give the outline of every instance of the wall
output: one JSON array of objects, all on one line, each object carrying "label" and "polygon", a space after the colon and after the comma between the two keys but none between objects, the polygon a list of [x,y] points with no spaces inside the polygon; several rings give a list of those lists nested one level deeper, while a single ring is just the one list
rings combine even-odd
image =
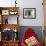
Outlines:
[{"label": "wall", "polygon": [[[43,8],[42,4],[42,0],[27,0],[23,1],[24,2],[20,1],[21,3],[21,5],[22,10],[20,12],[20,16],[21,22],[20,20],[21,25],[26,26],[24,25],[29,26],[42,26],[43,24],[43,12],[42,8]],[[23,8],[36,8],[36,19],[23,19],[23,15],[22,17],[23,13]]]},{"label": "wall", "polygon": [[[19,6],[19,16],[20,14],[19,20],[19,24],[22,26],[43,26],[44,22],[43,24],[43,11],[42,0],[17,0],[17,4],[18,2],[17,6]],[[36,19],[23,19],[23,8],[36,8]],[[15,5],[14,1],[16,0],[8,0],[10,1],[6,0],[0,0],[0,6],[4,7],[5,5],[5,7],[9,6],[7,7],[11,6],[15,6]],[[11,18],[12,18],[12,17],[11,16]],[[9,20],[10,20],[10,19],[9,18]]]}]

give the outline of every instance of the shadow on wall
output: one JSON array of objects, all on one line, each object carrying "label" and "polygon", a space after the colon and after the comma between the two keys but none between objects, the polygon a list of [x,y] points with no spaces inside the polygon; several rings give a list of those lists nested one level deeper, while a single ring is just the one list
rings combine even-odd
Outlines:
[{"label": "shadow on wall", "polygon": [[28,28],[31,28],[35,31],[40,42],[43,43],[43,33],[42,26],[21,26],[20,29],[19,33],[19,37],[20,43],[22,39],[25,32]]}]

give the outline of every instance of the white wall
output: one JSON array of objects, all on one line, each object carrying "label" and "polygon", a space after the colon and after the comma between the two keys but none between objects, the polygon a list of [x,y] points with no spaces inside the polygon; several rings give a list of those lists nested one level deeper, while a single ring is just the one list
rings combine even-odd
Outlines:
[{"label": "white wall", "polygon": [[[19,20],[19,24],[22,26],[43,26],[43,11],[42,0],[17,0],[18,5],[16,6],[19,6],[19,16],[20,14]],[[23,19],[23,8],[36,8],[36,19]],[[16,0],[8,0],[10,1],[6,0],[0,0],[0,6],[4,7],[5,6],[15,6],[15,5],[14,1]]]}]

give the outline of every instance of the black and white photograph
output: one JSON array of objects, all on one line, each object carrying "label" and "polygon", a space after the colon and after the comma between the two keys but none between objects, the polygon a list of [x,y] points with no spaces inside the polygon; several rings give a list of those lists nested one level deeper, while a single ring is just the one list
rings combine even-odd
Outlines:
[{"label": "black and white photograph", "polygon": [[36,17],[36,8],[24,8],[23,11],[23,18],[28,19],[35,19]]}]

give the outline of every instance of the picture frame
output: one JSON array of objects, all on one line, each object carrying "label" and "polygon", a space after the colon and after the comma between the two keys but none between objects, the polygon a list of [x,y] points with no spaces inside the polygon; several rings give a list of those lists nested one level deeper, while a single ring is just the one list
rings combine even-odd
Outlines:
[{"label": "picture frame", "polygon": [[11,15],[17,15],[18,12],[15,10],[10,10],[9,13]]},{"label": "picture frame", "polygon": [[9,10],[2,10],[2,15],[9,15]]},{"label": "picture frame", "polygon": [[23,18],[26,19],[36,19],[36,8],[23,8]]}]

